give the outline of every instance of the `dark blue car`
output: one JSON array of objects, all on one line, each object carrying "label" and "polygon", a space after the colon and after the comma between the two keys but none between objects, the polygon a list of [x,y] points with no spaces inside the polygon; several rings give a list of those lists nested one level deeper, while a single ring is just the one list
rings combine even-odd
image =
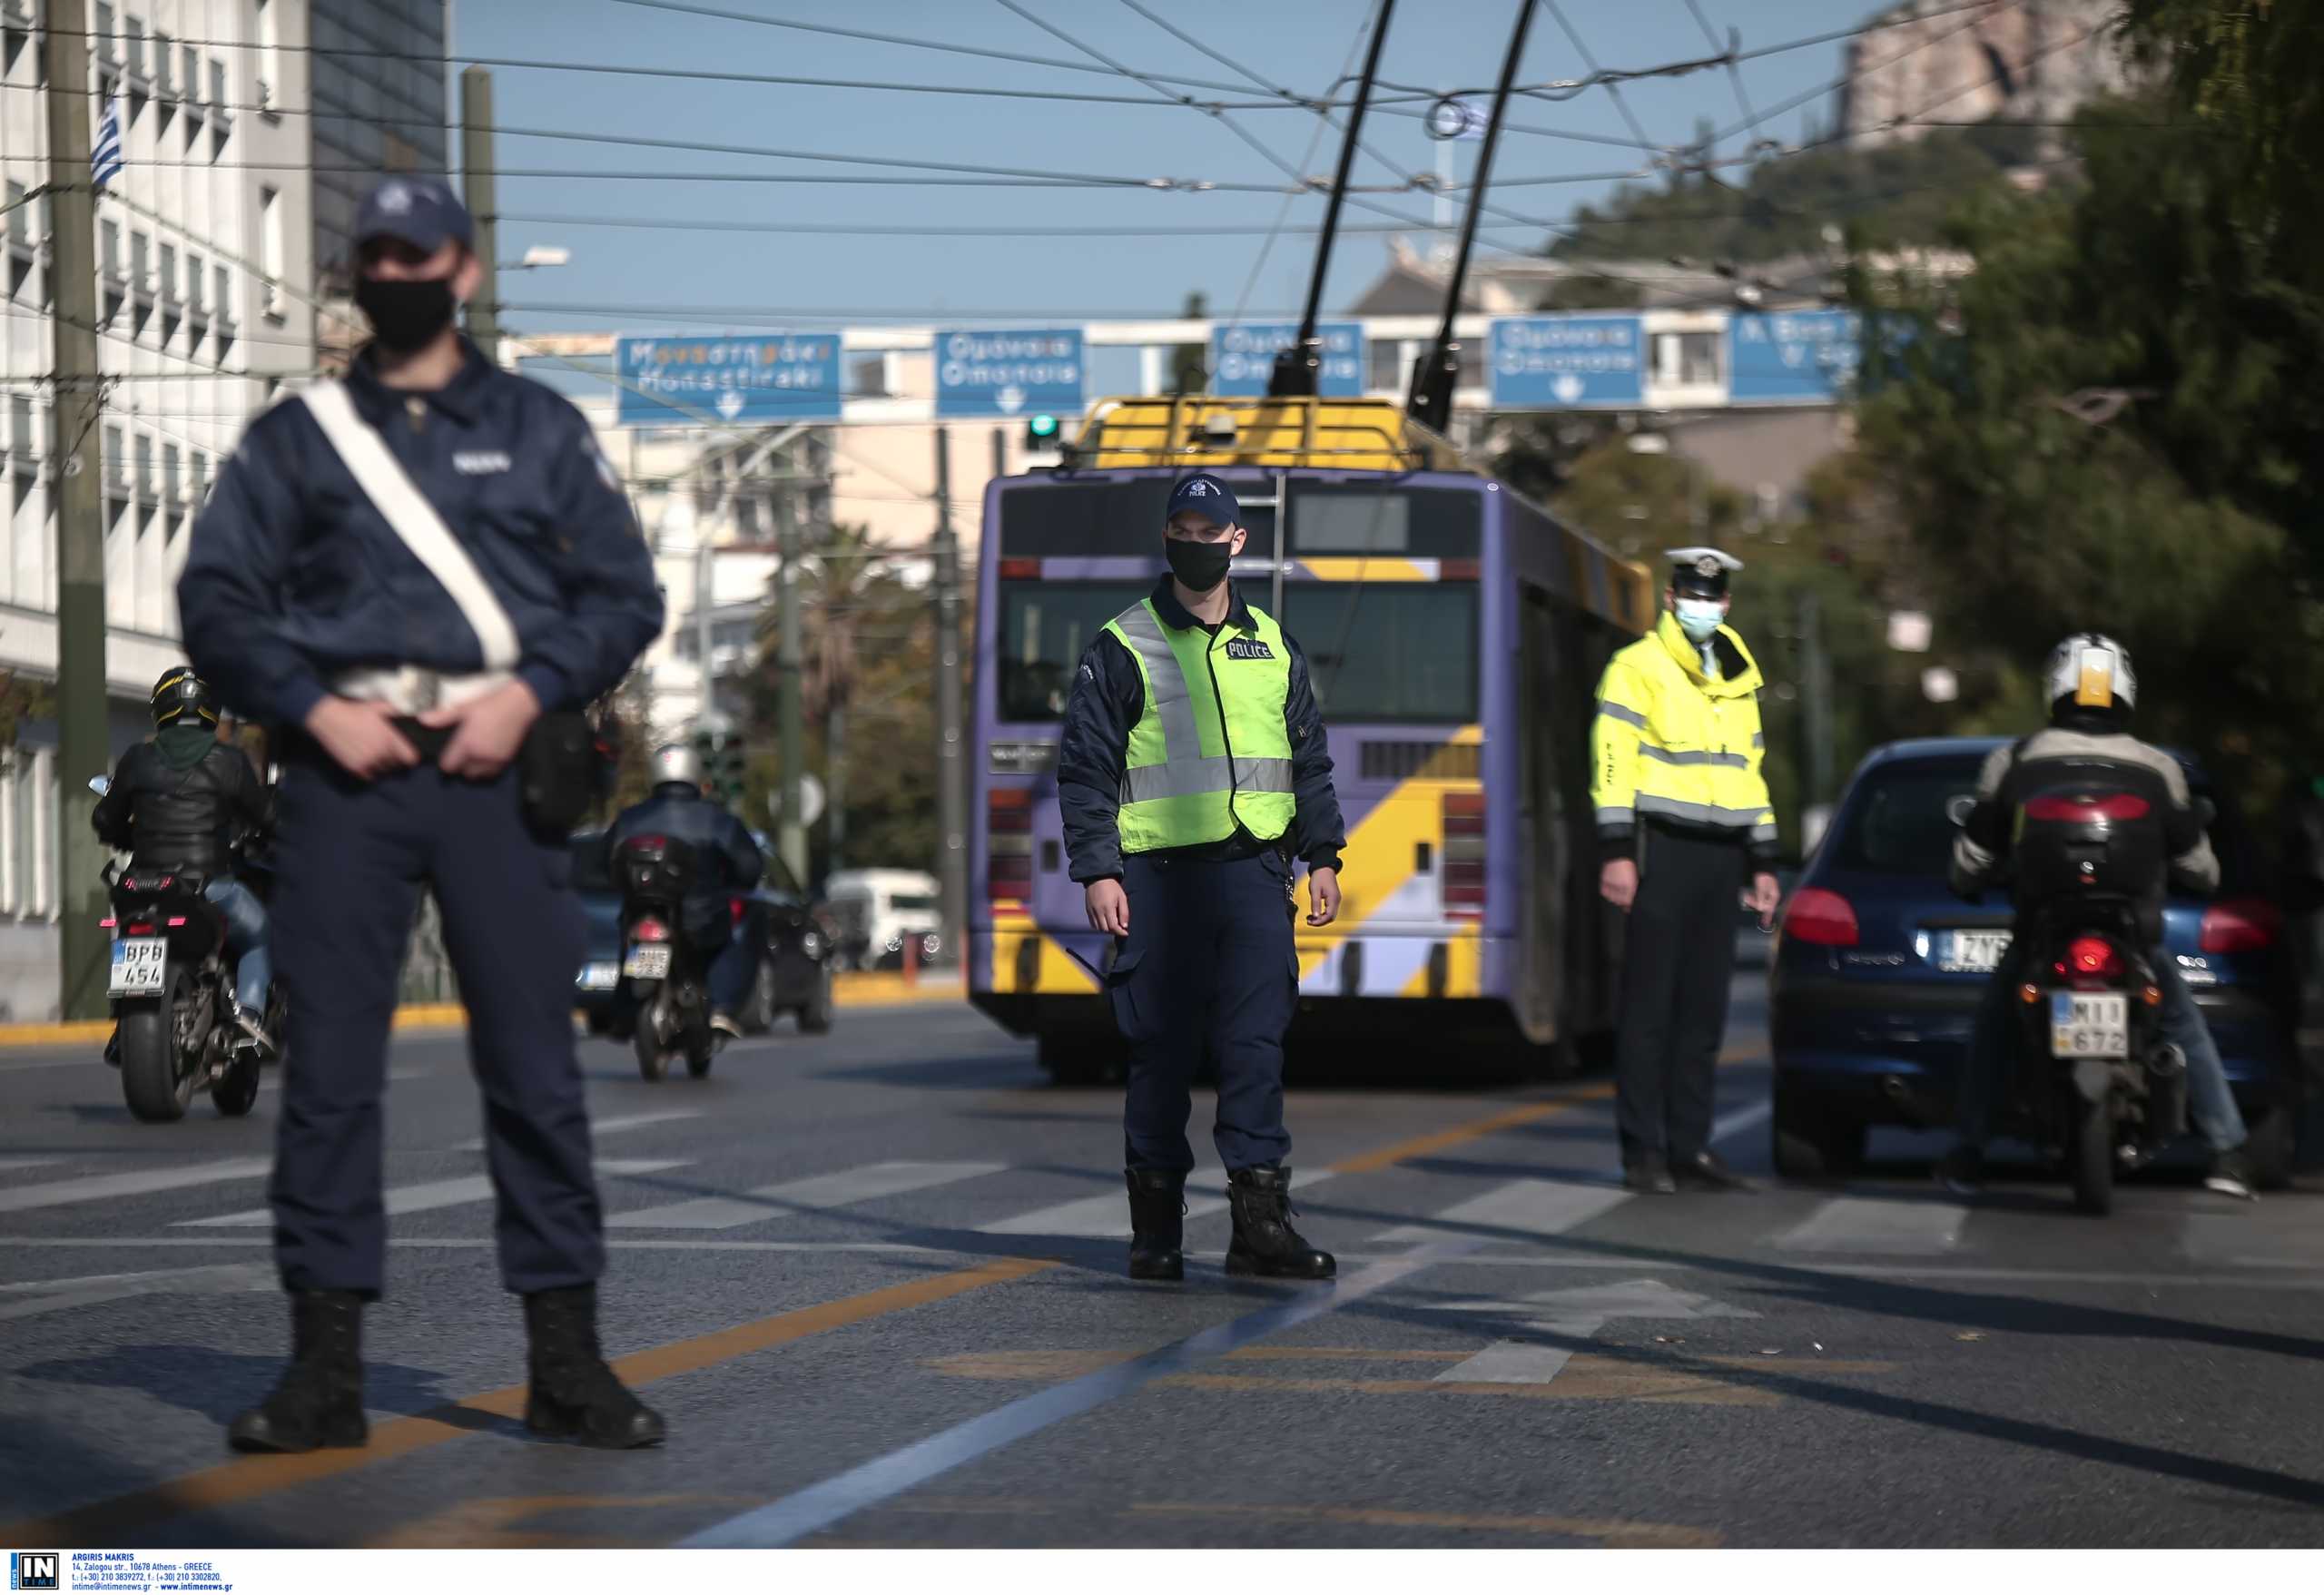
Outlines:
[{"label": "dark blue car", "polygon": [[[1799,1178],[1844,1173],[1861,1160],[1870,1126],[1948,1128],[1980,991],[2006,943],[2012,911],[2003,891],[1973,906],[1951,895],[1945,881],[1958,800],[1973,796],[1981,764],[2000,740],[1959,738],[1898,743],[1876,750],[1857,770],[1788,901],[1769,969],[1774,1153],[1778,1172]],[[2167,905],[2165,945],[2198,997],[2251,1135],[2248,1150],[2261,1184],[2280,1186],[2290,1175],[2298,1108],[2298,1078],[2288,1020],[2289,955],[2234,805],[2218,801],[2207,775],[2181,753],[2194,793],[2216,806],[2210,833],[2223,870],[2220,894],[2210,900],[2174,897]]]}]

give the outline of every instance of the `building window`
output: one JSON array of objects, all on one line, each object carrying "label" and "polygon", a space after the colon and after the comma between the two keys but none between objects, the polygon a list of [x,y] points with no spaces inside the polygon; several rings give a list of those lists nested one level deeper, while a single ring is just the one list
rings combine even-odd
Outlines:
[{"label": "building window", "polygon": [[162,470],[163,499],[164,507],[174,510],[178,504],[181,487],[182,455],[180,447],[174,443],[164,443],[162,447]]},{"label": "building window", "polygon": [[221,264],[213,269],[213,278],[215,291],[214,307],[221,320],[231,326],[234,320],[231,277],[228,266]]},{"label": "building window", "polygon": [[200,54],[196,48],[190,44],[182,46],[180,53],[183,83],[183,93],[190,101],[199,103],[202,97],[202,83]]},{"label": "building window", "polygon": [[190,460],[193,505],[198,509],[206,504],[210,487],[210,457],[199,450],[192,450]]},{"label": "building window", "polygon": [[177,251],[174,245],[165,242],[159,245],[160,291],[163,301],[175,301],[179,293],[179,279],[177,273]]},{"label": "building window", "polygon": [[210,64],[211,97],[213,104],[222,109],[230,103],[228,68],[222,60],[212,59]]},{"label": "building window", "polygon": [[119,59],[118,35],[115,6],[105,0],[99,0],[94,6],[95,25],[92,49],[102,57]]},{"label": "building window", "polygon": [[132,76],[142,77],[146,74],[147,65],[144,25],[138,19],[133,16],[126,19],[127,66]]},{"label": "building window", "polygon": [[130,261],[132,286],[140,291],[150,291],[149,274],[149,240],[142,233],[133,232],[130,237]]},{"label": "building window", "polygon": [[117,222],[108,220],[101,222],[101,251],[103,271],[109,277],[116,280],[121,276],[123,267],[121,226]]},{"label": "building window", "polygon": [[100,475],[113,497],[124,497],[127,480],[127,458],[123,428],[118,426],[109,425],[104,428],[103,444],[104,456]]},{"label": "building window", "polygon": [[280,5],[273,0],[257,0],[258,72],[257,103],[271,115],[279,103],[281,78],[280,44]]},{"label": "building window", "polygon": [[141,500],[150,501],[155,497],[154,466],[152,438],[138,434],[133,439],[136,488]]},{"label": "building window", "polygon": [[9,455],[19,469],[30,469],[36,458],[34,434],[33,404],[30,395],[14,394],[9,399],[10,430],[7,445]]},{"label": "building window", "polygon": [[269,186],[261,190],[261,271],[266,280],[267,294],[264,309],[269,317],[281,320],[285,310],[281,282],[284,271],[285,246],[282,209],[280,193]]},{"label": "building window", "polygon": [[204,263],[201,255],[189,251],[186,260],[186,276],[187,296],[192,309],[198,312],[206,310],[205,295]]},{"label": "building window", "polygon": [[173,43],[171,36],[157,30],[155,34],[155,74],[159,88],[162,93],[172,94],[177,91],[174,76],[175,64]]}]

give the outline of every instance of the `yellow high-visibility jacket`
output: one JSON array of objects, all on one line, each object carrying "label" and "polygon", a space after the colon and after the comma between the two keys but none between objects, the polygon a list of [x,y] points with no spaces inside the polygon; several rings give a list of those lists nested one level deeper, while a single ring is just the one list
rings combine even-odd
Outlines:
[{"label": "yellow high-visibility jacket", "polygon": [[1716,680],[1707,674],[1699,650],[1667,612],[1653,633],[1617,653],[1602,678],[1593,731],[1592,798],[1601,850],[1609,858],[1630,853],[1640,817],[1691,831],[1743,836],[1756,860],[1773,859],[1777,828],[1762,772],[1765,743],[1757,695],[1765,679],[1737,633],[1722,626],[1710,644],[1721,667]]}]

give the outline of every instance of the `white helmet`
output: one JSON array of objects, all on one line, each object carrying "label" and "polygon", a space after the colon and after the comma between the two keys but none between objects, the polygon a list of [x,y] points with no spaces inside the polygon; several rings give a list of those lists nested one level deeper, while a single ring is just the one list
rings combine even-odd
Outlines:
[{"label": "white helmet", "polygon": [[2097,633],[2081,633],[2066,638],[2053,650],[2045,668],[2045,701],[2055,707],[2067,699],[2078,709],[2131,711],[2136,704],[2136,679],[2129,652],[2112,639]]},{"label": "white helmet", "polygon": [[699,789],[703,780],[703,768],[700,757],[692,745],[674,742],[655,749],[652,761],[655,784],[682,783]]}]

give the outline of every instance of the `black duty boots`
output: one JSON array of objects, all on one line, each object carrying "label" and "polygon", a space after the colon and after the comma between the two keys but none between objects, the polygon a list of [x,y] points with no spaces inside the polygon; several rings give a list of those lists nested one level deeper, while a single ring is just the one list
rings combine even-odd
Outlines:
[{"label": "black duty boots", "polygon": [[230,1444],[242,1452],[302,1452],[326,1447],[363,1447],[369,1437],[363,1403],[359,1334],[362,1299],[353,1292],[291,1292],[293,1345],[291,1363],[276,1386],[260,1405],[238,1415],[229,1427]]},{"label": "black duty boots", "polygon": [[1167,1170],[1135,1167],[1125,1169],[1133,1228],[1128,1274],[1134,1280],[1183,1280],[1183,1227],[1185,1174]]},{"label": "black duty boots", "polygon": [[526,1425],[534,1433],[606,1449],[630,1449],[662,1444],[667,1432],[661,1417],[636,1399],[605,1361],[597,1340],[595,1285],[584,1285],[529,1294],[523,1297],[529,1347]]},{"label": "black duty boots", "polygon": [[1229,1173],[1229,1194],[1234,1235],[1224,1264],[1227,1274],[1278,1278],[1324,1279],[1335,1276],[1336,1262],[1331,1254],[1314,1248],[1292,1227],[1289,1192],[1292,1170],[1283,1165],[1260,1165]]}]

